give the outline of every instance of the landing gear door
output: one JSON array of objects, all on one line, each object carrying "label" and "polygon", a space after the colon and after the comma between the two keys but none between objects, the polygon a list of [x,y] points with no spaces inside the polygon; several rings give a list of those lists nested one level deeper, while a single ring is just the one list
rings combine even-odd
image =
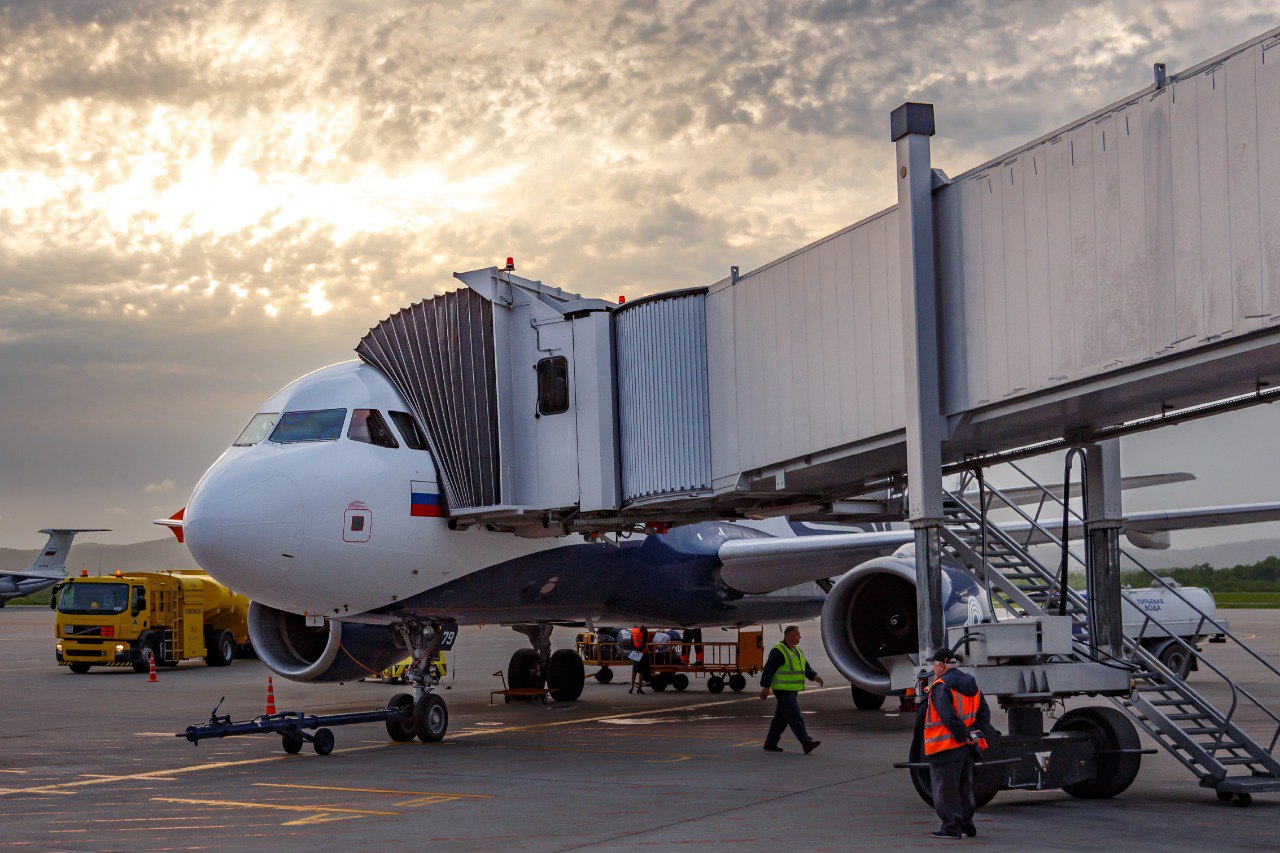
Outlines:
[{"label": "landing gear door", "polygon": [[455,643],[458,635],[458,628],[457,623],[451,620],[441,623],[439,630],[439,639],[436,649],[437,652],[450,651]]}]

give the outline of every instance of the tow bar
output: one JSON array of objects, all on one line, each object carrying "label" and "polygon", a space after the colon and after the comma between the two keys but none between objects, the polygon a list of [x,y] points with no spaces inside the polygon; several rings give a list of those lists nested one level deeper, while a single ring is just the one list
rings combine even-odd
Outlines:
[{"label": "tow bar", "polygon": [[277,734],[281,736],[284,752],[297,755],[305,742],[310,742],[318,755],[328,755],[334,750],[335,741],[331,727],[348,725],[384,722],[395,740],[405,740],[395,735],[399,732],[412,731],[414,716],[412,697],[405,694],[397,694],[386,707],[369,711],[327,715],[313,715],[300,711],[290,711],[259,716],[250,721],[233,722],[230,715],[219,716],[217,712],[225,698],[221,698],[211,713],[207,724],[189,726],[177,736],[197,745],[203,739],[259,734]]}]

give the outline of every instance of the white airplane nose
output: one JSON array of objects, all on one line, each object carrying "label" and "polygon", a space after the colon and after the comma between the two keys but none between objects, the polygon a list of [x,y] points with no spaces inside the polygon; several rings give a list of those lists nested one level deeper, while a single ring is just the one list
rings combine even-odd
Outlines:
[{"label": "white airplane nose", "polygon": [[184,526],[187,544],[197,563],[216,578],[251,598],[256,598],[281,584],[297,556],[302,541],[304,510],[301,492],[294,482],[282,474],[261,464],[240,465],[233,464],[200,484],[187,507]]}]

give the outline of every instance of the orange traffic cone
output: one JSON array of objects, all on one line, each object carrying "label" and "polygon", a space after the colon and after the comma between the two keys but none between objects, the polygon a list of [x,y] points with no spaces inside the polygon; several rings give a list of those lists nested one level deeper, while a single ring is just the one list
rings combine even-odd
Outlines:
[{"label": "orange traffic cone", "polygon": [[154,656],[149,658],[149,668],[148,683],[153,683],[158,682],[155,660]]},{"label": "orange traffic cone", "polygon": [[273,688],[272,677],[269,675],[268,680],[266,703],[266,709],[265,713],[269,715],[277,714]]}]

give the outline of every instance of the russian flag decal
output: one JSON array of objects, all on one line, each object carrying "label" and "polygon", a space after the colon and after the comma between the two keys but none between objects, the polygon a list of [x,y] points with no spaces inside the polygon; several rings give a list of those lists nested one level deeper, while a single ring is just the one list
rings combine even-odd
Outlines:
[{"label": "russian flag decal", "polygon": [[435,517],[440,518],[446,516],[435,483],[422,481],[411,481],[411,504],[410,515],[414,517]]}]

